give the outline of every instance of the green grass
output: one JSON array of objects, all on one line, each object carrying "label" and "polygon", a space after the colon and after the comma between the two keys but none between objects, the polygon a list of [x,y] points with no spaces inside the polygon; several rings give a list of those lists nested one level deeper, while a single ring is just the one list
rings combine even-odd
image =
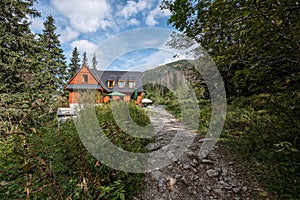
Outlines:
[{"label": "green grass", "polygon": [[[144,175],[143,174],[127,173],[113,169],[95,159],[86,149],[83,145],[78,135],[74,122],[70,120],[60,125],[59,130],[55,121],[43,127],[37,128],[35,134],[20,136],[16,135],[0,139],[0,168],[1,172],[0,177],[0,199],[130,199],[134,197],[138,190],[142,188],[141,181]],[[109,127],[105,133],[113,140],[115,144],[129,151],[138,152],[145,152],[145,146],[151,141],[137,138],[131,138],[116,125],[109,104],[104,106],[96,107],[97,115],[100,124],[105,127]],[[129,105],[130,114],[135,122],[143,127],[149,123],[149,118],[143,109],[136,107],[133,103]]]},{"label": "green grass", "polygon": [[[275,108],[273,103],[267,100],[262,96],[256,96],[254,97],[237,99],[229,105],[227,115],[226,121],[223,133],[223,137],[227,139],[225,143],[239,163],[243,165],[253,177],[261,183],[275,199],[300,199],[300,183],[299,185],[300,169],[299,138],[299,130],[294,124],[288,116]],[[295,119],[296,123],[300,122]],[[252,100],[252,104],[248,102]]]},{"label": "green grass", "polygon": [[[236,98],[228,104],[227,115],[220,142],[222,142],[229,151],[236,163],[243,167],[250,180],[255,180],[264,187],[269,193],[271,199],[300,199],[300,186],[299,182],[300,174],[299,133],[300,117],[296,114],[297,107],[296,103],[291,103],[285,98],[279,99],[276,97],[266,94],[244,97]],[[201,100],[199,104],[200,112],[199,133],[205,134],[209,126],[211,113],[209,101]],[[167,109],[177,117],[181,117],[180,108],[178,103],[175,101],[167,105]]]}]

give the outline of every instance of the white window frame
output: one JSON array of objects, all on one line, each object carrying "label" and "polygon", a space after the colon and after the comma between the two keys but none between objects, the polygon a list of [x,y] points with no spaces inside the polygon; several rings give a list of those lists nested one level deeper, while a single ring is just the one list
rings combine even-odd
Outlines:
[{"label": "white window frame", "polygon": [[[136,81],[134,80],[129,80],[128,85],[129,83],[129,88],[135,88],[136,84]],[[133,83],[133,85],[130,84]]]},{"label": "white window frame", "polygon": [[[124,80],[119,80],[118,83],[118,87],[120,88],[124,88],[126,83]],[[120,85],[120,83],[123,83],[123,86]]]}]

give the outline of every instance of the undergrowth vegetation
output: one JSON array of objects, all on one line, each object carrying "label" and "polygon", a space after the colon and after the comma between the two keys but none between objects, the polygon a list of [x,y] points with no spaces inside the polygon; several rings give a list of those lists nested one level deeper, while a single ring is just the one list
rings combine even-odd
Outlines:
[{"label": "undergrowth vegetation", "polygon": [[[300,195],[299,179],[300,175],[299,128],[294,124],[297,123],[299,127],[299,121],[295,116],[291,118],[287,114],[289,110],[280,111],[276,103],[272,103],[270,95],[258,95],[251,97],[242,97],[236,99],[228,105],[226,120],[221,136],[221,140],[232,154],[236,162],[245,168],[248,176],[256,180],[264,186],[275,199],[297,199]],[[199,129],[201,133],[206,133],[210,116],[210,109],[208,105],[200,110],[202,118],[199,125]]]},{"label": "undergrowth vegetation", "polygon": [[[300,104],[300,93],[291,94],[260,94],[247,97],[236,97],[228,102],[226,119],[220,141],[224,144],[226,149],[231,153],[232,157],[238,165],[242,166],[247,176],[256,181],[266,188],[269,194],[261,194],[264,198],[277,199],[300,199],[300,186],[299,182],[300,172],[300,157],[299,148],[300,140],[299,136],[300,128],[300,117],[298,112]],[[200,99],[199,104],[200,119],[198,129],[201,134],[206,134],[209,127],[211,113],[210,100]],[[164,102],[162,97],[156,97],[150,90],[149,94],[155,99],[159,99],[159,103],[163,102],[168,110],[178,118],[182,117],[181,116],[180,100],[175,99],[169,100],[168,94]],[[285,98],[288,96],[293,98]]]},{"label": "undergrowth vegetation", "polygon": [[296,105],[300,98],[296,95],[294,101],[267,94],[262,94],[249,97],[241,97],[231,102],[228,108],[226,121],[223,133],[223,137],[227,139],[225,143],[233,153],[237,161],[245,167],[249,173],[248,175],[255,178],[267,188],[271,195],[278,199],[299,199],[300,195],[300,188],[299,181],[300,173],[299,134],[300,128],[299,113],[295,112],[298,106],[287,103],[289,101]]},{"label": "undergrowth vegetation", "polygon": [[[69,120],[58,127],[56,122],[51,122],[43,127],[37,128],[36,133],[31,135],[15,136],[1,138],[0,151],[0,165],[1,169],[0,177],[1,181],[0,194],[0,199],[107,199],[131,199],[141,187],[140,182],[144,174],[127,173],[113,169],[95,159],[86,149],[83,145],[79,137],[73,120]],[[110,105],[105,105],[96,107],[97,116],[101,125],[107,128],[106,135],[113,140],[115,144],[129,151],[141,152],[145,152],[145,147],[150,141],[146,140],[131,138],[119,128],[114,120]],[[143,127],[149,123],[149,118],[143,109],[137,107],[133,104],[127,104],[132,120]]]}]

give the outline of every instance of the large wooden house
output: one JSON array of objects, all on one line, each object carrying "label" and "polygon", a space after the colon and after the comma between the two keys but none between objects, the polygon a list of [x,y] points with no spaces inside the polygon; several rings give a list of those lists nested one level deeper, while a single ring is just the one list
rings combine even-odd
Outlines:
[{"label": "large wooden house", "polygon": [[64,88],[64,89],[69,91],[69,108],[76,108],[80,100],[80,95],[83,95],[85,91],[89,90],[95,92],[95,103],[105,103],[111,100],[120,100],[129,102],[133,98],[136,102],[136,104],[140,104],[142,99],[143,88],[142,81],[142,76],[141,72],[135,71],[104,71],[92,69],[84,65],[69,81]]}]

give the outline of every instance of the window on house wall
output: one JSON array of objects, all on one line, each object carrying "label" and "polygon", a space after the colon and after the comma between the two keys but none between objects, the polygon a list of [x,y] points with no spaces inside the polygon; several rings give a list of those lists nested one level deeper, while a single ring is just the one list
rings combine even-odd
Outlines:
[{"label": "window on house wall", "polygon": [[129,83],[129,88],[134,88],[135,87],[135,83],[137,83],[133,80],[130,80]]},{"label": "window on house wall", "polygon": [[119,80],[118,83],[118,87],[120,88],[124,88],[125,86],[125,81],[123,80]]},{"label": "window on house wall", "polygon": [[88,81],[88,76],[89,75],[86,74],[82,75],[82,81],[83,83],[87,83]]},{"label": "window on house wall", "polygon": [[115,80],[108,80],[108,88],[113,88],[115,85]]}]

